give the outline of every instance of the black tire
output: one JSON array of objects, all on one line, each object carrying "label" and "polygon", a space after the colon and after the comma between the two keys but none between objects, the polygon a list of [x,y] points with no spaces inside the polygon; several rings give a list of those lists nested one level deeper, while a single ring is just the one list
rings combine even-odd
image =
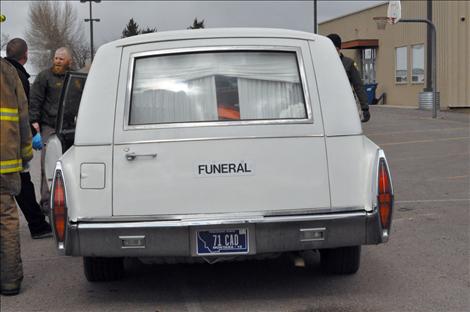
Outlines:
[{"label": "black tire", "polygon": [[332,249],[324,249],[320,250],[321,262],[321,267],[323,272],[330,274],[353,274],[357,272],[360,266],[360,262],[361,246],[354,246],[350,247],[344,247]]},{"label": "black tire", "polygon": [[123,258],[115,258],[93,257],[83,257],[84,273],[88,281],[92,282],[111,281],[120,279],[123,275],[124,271]]}]

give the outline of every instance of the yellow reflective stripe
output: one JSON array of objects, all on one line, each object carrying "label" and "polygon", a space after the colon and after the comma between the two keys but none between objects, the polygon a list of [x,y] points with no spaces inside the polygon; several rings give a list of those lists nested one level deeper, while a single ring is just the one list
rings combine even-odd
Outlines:
[{"label": "yellow reflective stripe", "polygon": [[0,120],[9,121],[13,121],[17,122],[19,121],[19,117],[17,116],[4,116],[0,115]]},{"label": "yellow reflective stripe", "polygon": [[9,121],[19,121],[18,110],[17,108],[0,108],[0,120]]},{"label": "yellow reflective stripe", "polygon": [[15,159],[17,160],[12,160],[0,161],[0,172],[1,174],[5,174],[9,173],[18,172],[23,170],[22,164],[22,160],[20,159]]},{"label": "yellow reflective stripe", "polygon": [[30,145],[26,146],[21,150],[21,152],[22,156],[25,157],[31,156],[33,152],[32,151],[32,146]]},{"label": "yellow reflective stripe", "polygon": [[19,172],[23,170],[23,167],[21,166],[17,166],[19,167],[15,167],[3,169],[0,168],[0,174],[5,174],[10,173]]},{"label": "yellow reflective stripe", "polygon": [[5,113],[18,114],[18,108],[0,108],[0,113]]},{"label": "yellow reflective stripe", "polygon": [[16,160],[12,160],[0,161],[0,165],[1,167],[20,164],[22,163],[22,160],[20,159],[14,159]]}]

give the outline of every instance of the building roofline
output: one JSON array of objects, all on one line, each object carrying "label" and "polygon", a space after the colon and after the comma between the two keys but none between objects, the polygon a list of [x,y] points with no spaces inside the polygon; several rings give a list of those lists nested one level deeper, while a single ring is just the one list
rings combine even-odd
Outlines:
[{"label": "building roofline", "polygon": [[318,25],[321,25],[325,23],[331,22],[335,20],[339,19],[352,15],[366,11],[372,9],[376,8],[383,5],[388,5],[388,1],[384,1],[383,3],[379,4],[369,7],[356,11],[352,12],[336,17],[329,19],[319,23]]}]

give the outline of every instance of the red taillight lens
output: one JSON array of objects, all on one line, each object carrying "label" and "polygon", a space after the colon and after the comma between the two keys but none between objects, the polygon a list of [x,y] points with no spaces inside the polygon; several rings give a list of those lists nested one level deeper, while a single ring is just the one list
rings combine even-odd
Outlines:
[{"label": "red taillight lens", "polygon": [[60,171],[57,171],[53,188],[53,203],[52,210],[53,222],[56,236],[59,242],[63,242],[65,237],[66,211],[65,190],[63,179]]},{"label": "red taillight lens", "polygon": [[385,230],[390,228],[392,212],[393,204],[393,193],[390,176],[387,165],[386,164],[385,159],[381,158],[379,163],[378,182],[378,205],[380,218],[382,226]]}]

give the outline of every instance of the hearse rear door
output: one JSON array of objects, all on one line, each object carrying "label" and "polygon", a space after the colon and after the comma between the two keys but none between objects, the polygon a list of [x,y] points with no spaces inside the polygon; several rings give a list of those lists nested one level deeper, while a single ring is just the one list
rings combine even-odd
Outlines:
[{"label": "hearse rear door", "polygon": [[50,136],[47,142],[45,142],[47,147],[45,158],[45,172],[49,187],[52,182],[55,166],[57,161],[74,143],[76,120],[81,99],[87,75],[86,73],[76,72],[67,72],[65,78],[59,102],[59,107],[56,122],[56,132]]},{"label": "hearse rear door", "polygon": [[[277,214],[326,211],[330,209],[329,187],[324,134],[315,78],[307,41],[287,39],[238,38],[151,43],[124,47],[117,100],[113,154],[113,216],[172,216],[227,213],[262,214]],[[277,111],[278,102],[285,106]]]}]

